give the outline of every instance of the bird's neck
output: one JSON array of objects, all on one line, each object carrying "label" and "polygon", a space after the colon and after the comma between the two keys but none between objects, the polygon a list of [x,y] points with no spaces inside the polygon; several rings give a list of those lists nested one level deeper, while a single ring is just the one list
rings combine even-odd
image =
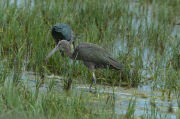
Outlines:
[{"label": "bird's neck", "polygon": [[74,60],[73,56],[73,52],[71,52],[71,48],[69,44],[68,46],[64,48],[66,54],[69,58]]}]

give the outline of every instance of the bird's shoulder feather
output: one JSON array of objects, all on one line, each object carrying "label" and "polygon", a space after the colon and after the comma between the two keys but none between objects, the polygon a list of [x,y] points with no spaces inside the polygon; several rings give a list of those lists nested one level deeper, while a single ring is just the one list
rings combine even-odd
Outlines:
[{"label": "bird's shoulder feather", "polygon": [[78,57],[80,60],[84,60],[86,61],[95,63],[100,64],[107,64],[107,57],[112,55],[108,52],[108,51],[97,45],[92,43],[82,43],[78,45],[77,48]]}]

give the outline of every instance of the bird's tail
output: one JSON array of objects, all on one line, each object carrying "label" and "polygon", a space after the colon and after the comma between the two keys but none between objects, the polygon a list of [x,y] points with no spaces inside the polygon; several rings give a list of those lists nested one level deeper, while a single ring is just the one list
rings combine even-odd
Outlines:
[{"label": "bird's tail", "polygon": [[117,61],[117,60],[110,56],[109,55],[108,61],[113,68],[117,70],[123,70],[124,66]]}]

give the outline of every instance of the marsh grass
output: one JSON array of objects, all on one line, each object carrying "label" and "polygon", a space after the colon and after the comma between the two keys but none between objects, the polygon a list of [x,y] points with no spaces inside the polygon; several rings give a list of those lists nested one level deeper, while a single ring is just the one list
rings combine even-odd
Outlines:
[{"label": "marsh grass", "polygon": [[105,101],[103,98],[99,98],[98,102],[101,102],[99,103],[91,101],[90,101],[92,97],[90,94],[86,94],[82,91],[80,92],[76,92],[72,94],[64,93],[60,93],[55,92],[52,90],[47,93],[48,94],[44,94],[40,93],[37,89],[35,92],[29,91],[28,87],[18,84],[21,86],[17,87],[15,87],[14,88],[12,80],[8,80],[4,86],[0,93],[2,95],[1,98],[1,102],[3,102],[0,107],[1,109],[1,118],[78,118],[96,118],[96,117],[100,118],[115,117],[111,110],[113,109],[112,105],[114,105],[114,99],[110,97],[106,103],[102,103],[100,103]]},{"label": "marsh grass", "polygon": [[[0,70],[0,81],[1,85],[0,90],[0,114],[0,118],[76,118],[117,118],[114,110],[114,106],[113,98],[109,98],[107,104],[101,103],[101,100],[98,101],[98,106],[94,107],[94,102],[89,102],[92,96],[83,97],[83,91],[79,98],[79,94],[62,96],[54,91],[54,82],[50,81],[46,94],[41,94],[38,87],[41,81],[38,76],[36,79],[36,90],[33,91],[19,82],[21,78],[21,70],[33,71],[40,75],[45,69],[45,72],[58,74],[69,78],[64,79],[64,84],[70,78],[75,78],[79,80],[83,83],[91,82],[92,74],[80,61],[72,61],[67,57],[63,57],[57,52],[50,58],[44,67],[44,60],[47,55],[55,46],[50,31],[53,25],[59,23],[65,23],[71,26],[77,38],[76,45],[83,42],[89,42],[97,44],[108,50],[117,60],[123,64],[125,68],[123,72],[105,69],[103,70],[99,69],[95,72],[98,84],[112,85],[114,86],[126,82],[129,87],[135,85],[137,86],[146,81],[146,77],[154,82],[153,88],[155,87],[162,91],[164,96],[167,91],[169,96],[174,91],[180,106],[179,96],[180,62],[180,43],[179,36],[175,31],[179,31],[178,26],[172,26],[178,22],[177,19],[180,13],[179,0],[173,1],[169,0],[165,1],[161,0],[141,0],[134,2],[123,0],[106,1],[100,0],[75,0],[71,1],[61,0],[44,0],[40,2],[36,0],[33,1],[27,0],[20,2],[16,0],[13,3],[8,0],[2,1],[0,3],[1,12],[0,10],[0,57],[1,61]],[[129,105],[126,117],[130,118],[134,117],[134,108],[135,102],[129,102]],[[13,79],[16,85],[15,86],[9,76],[9,72],[14,72]],[[155,112],[152,107],[151,113],[156,117]]]}]

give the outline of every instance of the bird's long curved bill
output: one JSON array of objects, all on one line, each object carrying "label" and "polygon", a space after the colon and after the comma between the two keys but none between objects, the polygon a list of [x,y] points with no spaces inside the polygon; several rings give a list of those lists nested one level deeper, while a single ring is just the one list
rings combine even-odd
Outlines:
[{"label": "bird's long curved bill", "polygon": [[57,45],[47,57],[46,57],[45,62],[45,64],[50,56],[51,58],[52,53],[53,55],[55,51],[56,52],[60,47],[60,45]]}]

